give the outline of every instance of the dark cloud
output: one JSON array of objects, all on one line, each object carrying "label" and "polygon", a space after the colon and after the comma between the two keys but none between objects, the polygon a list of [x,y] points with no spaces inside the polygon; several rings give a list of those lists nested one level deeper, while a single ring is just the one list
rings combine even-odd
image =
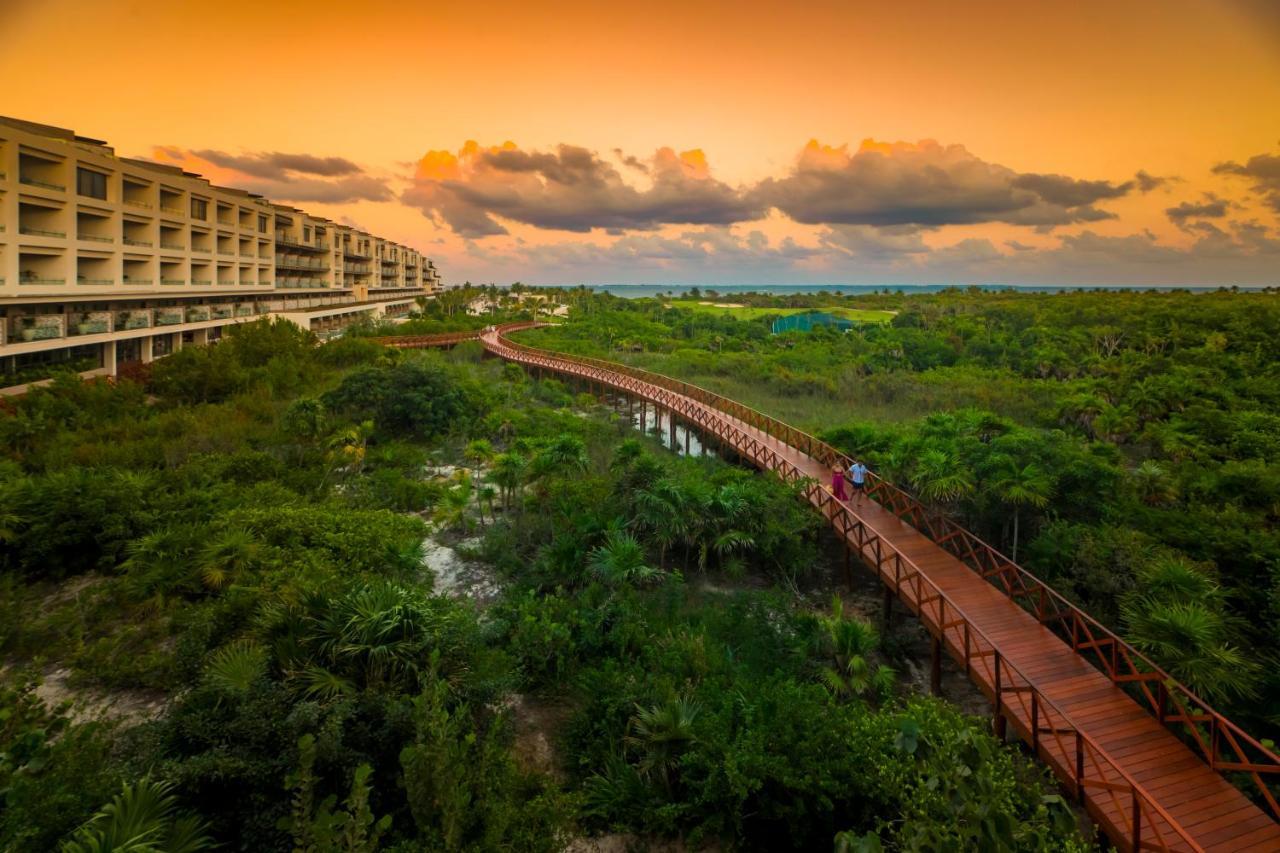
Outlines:
[{"label": "dark cloud", "polygon": [[1219,218],[1226,217],[1229,206],[1228,202],[1208,192],[1201,202],[1183,202],[1173,207],[1167,208],[1165,212],[1169,219],[1180,227],[1184,226],[1189,219]]},{"label": "dark cloud", "polygon": [[638,171],[644,174],[649,174],[649,168],[645,163],[635,156],[626,154],[619,148],[614,148],[614,155],[625,165]]},{"label": "dark cloud", "polygon": [[[368,175],[357,165],[341,158],[322,158],[304,154],[268,153],[233,155],[214,150],[189,150],[173,146],[155,146],[152,151],[154,159],[209,178],[216,183],[232,186],[277,201],[303,203],[341,204],[362,201],[392,201],[395,197],[385,180]],[[236,174],[218,174],[218,169],[229,170]]]},{"label": "dark cloud", "polygon": [[752,192],[752,197],[802,223],[883,226],[914,225],[927,227],[994,222],[1046,227],[1113,218],[1114,214],[1094,207],[1095,203],[1125,196],[1139,185],[1137,179],[1117,185],[1107,181],[1085,181],[1059,175],[1023,174],[976,157],[960,145],[943,146],[928,139],[917,144],[864,142],[856,151],[809,142],[789,176],[763,180]]},{"label": "dark cloud", "polygon": [[1231,161],[1218,164],[1211,170],[1217,174],[1239,176],[1249,179],[1253,190],[1261,196],[1268,207],[1280,213],[1280,155],[1260,154],[1252,157],[1244,164]]},{"label": "dark cloud", "polygon": [[1118,185],[1102,180],[1080,180],[1057,174],[1023,173],[1013,179],[1013,186],[1032,191],[1045,201],[1063,208],[1088,207],[1100,201],[1122,197],[1136,187],[1137,181],[1129,181]]},{"label": "dark cloud", "polygon": [[219,150],[203,149],[189,152],[194,156],[224,168],[228,168],[253,177],[278,180],[286,179],[289,173],[296,173],[326,177],[335,177],[362,173],[362,169],[350,160],[338,157],[319,157],[307,154],[275,152],[263,152],[234,155]]},{"label": "dark cloud", "polygon": [[714,225],[746,221],[763,215],[763,209],[752,205],[741,191],[713,178],[700,150],[678,154],[669,148],[659,149],[646,164],[650,186],[638,189],[625,182],[617,168],[586,148],[562,144],[553,152],[524,151],[511,144],[486,149],[469,142],[457,155],[439,151],[429,152],[420,162],[411,187],[402,196],[402,201],[446,222],[456,233],[473,238],[507,233],[497,217],[547,229],[584,232],[599,228],[612,233],[652,229],[671,224]]},{"label": "dark cloud", "polygon": [[1135,175],[1134,180],[1139,190],[1145,193],[1179,180],[1174,177],[1169,177],[1155,176],[1151,175],[1144,170],[1139,170]]},{"label": "dark cloud", "polygon": [[305,202],[335,204],[363,201],[385,202],[394,200],[395,195],[383,180],[364,175],[328,180],[303,178],[284,181],[239,182],[237,186],[247,191],[260,194],[275,201]]}]

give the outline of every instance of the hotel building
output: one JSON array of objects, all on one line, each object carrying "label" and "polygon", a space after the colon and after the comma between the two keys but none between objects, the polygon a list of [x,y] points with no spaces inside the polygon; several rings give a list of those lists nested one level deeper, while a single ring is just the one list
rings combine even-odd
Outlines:
[{"label": "hotel building", "polygon": [[243,191],[218,186],[179,168],[116,156],[107,144],[58,128],[0,117],[0,389],[10,390],[44,374],[53,365],[71,366],[86,375],[114,375],[125,363],[150,361],[183,347],[216,341],[228,325],[265,316],[283,317],[326,338],[364,319],[408,315],[418,298],[440,290],[440,278],[432,262],[413,249]]}]

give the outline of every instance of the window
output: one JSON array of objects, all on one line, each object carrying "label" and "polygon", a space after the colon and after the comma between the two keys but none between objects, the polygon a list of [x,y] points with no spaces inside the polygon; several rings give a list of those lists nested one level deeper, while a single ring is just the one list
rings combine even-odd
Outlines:
[{"label": "window", "polygon": [[202,220],[207,220],[207,201],[202,199],[191,198],[191,215],[193,219]]},{"label": "window", "polygon": [[268,229],[267,219],[267,215],[260,214],[258,218],[258,229],[260,233],[266,233]]},{"label": "window", "polygon": [[309,243],[311,242],[311,230],[310,226],[304,226],[304,242]]},{"label": "window", "polygon": [[77,190],[78,194],[104,200],[107,198],[107,175],[82,168],[77,168]]}]

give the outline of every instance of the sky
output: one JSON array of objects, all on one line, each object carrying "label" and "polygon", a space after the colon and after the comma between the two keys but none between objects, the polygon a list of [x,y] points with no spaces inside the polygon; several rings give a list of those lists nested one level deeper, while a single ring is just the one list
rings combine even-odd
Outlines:
[{"label": "sky", "polygon": [[447,282],[565,284],[975,283],[1280,285],[1280,3],[1270,0],[1086,0],[1057,4],[1002,0],[797,3],[727,2],[403,4],[363,1],[0,0],[0,114],[64,127],[109,142],[119,154],[166,162],[413,246],[433,257]]}]

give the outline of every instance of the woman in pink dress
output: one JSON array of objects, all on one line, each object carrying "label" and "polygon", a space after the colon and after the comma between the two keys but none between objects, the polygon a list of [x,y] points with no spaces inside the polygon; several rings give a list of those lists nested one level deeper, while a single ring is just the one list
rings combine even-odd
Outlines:
[{"label": "woman in pink dress", "polygon": [[848,499],[845,486],[845,478],[843,469],[838,464],[834,469],[832,479],[832,493],[837,500],[844,502]]}]

